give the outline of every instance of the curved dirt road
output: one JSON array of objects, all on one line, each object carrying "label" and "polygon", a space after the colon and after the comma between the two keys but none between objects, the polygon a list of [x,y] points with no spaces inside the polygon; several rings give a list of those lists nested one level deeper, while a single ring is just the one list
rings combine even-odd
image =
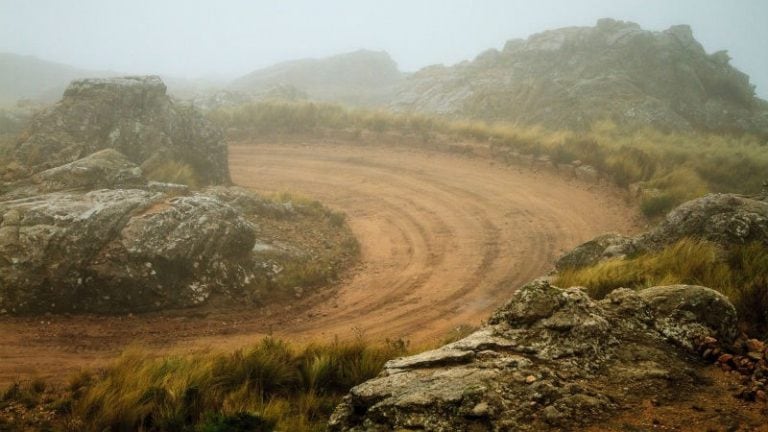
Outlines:
[{"label": "curved dirt road", "polygon": [[442,336],[460,324],[478,325],[522,283],[548,272],[556,255],[600,233],[611,231],[630,233],[638,230],[638,214],[604,189],[521,168],[500,167],[487,160],[394,148],[322,145],[261,145],[231,145],[230,164],[234,182],[259,191],[288,191],[310,196],[348,214],[348,220],[361,245],[362,263],[334,287],[297,301],[291,305],[254,310],[176,311],[117,317],[81,316],[53,316],[29,318],[0,317],[0,384],[33,376],[63,380],[71,370],[103,364],[131,344],[150,347],[157,353],[201,348],[232,349],[252,343],[267,333],[303,340],[327,340],[335,336],[343,338],[362,333],[371,338],[404,337],[416,342]]},{"label": "curved dirt road", "polygon": [[558,254],[601,233],[636,231],[638,216],[619,199],[605,196],[605,191],[543,173],[494,166],[492,161],[402,149],[336,146],[235,145],[230,147],[230,168],[235,183],[260,191],[295,191],[308,195],[347,213],[349,222],[362,246],[362,269],[341,284],[335,296],[309,310],[307,316],[283,322],[279,333],[296,337],[346,335],[353,329],[374,337],[407,337],[418,340],[442,336],[461,324],[478,325],[521,284],[548,272]]}]

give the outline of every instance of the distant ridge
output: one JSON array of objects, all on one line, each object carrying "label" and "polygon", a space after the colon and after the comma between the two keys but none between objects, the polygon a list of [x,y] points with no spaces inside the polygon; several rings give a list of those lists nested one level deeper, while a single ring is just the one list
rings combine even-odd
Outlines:
[{"label": "distant ridge", "polygon": [[768,135],[768,104],[755,96],[749,77],[729,64],[730,59],[725,51],[708,54],[694,37],[691,28],[685,25],[674,26],[662,32],[643,31],[638,24],[601,18],[595,27],[569,27],[535,34],[526,40],[509,40],[501,51],[489,49],[475,59],[450,67],[439,66],[427,67],[410,76],[398,90],[392,106],[400,110],[437,113],[455,116],[538,124],[554,128],[586,129],[599,120],[609,119],[619,124],[651,126],[665,130],[698,130],[752,132]]},{"label": "distant ridge", "polygon": [[317,59],[303,59],[284,62],[265,68],[257,70],[233,81],[229,88],[238,91],[263,94],[276,87],[292,87],[306,94],[311,99],[339,102],[355,105],[374,105],[387,103],[394,92],[394,86],[401,82],[403,75],[398,69],[397,65],[385,51],[358,50],[353,52]]},{"label": "distant ridge", "polygon": [[35,57],[8,53],[0,53],[0,105],[10,105],[21,99],[29,99],[41,102],[52,102],[58,100],[66,87],[72,80],[90,77],[103,77],[116,75],[110,72],[86,70],[63,64],[39,59]]}]

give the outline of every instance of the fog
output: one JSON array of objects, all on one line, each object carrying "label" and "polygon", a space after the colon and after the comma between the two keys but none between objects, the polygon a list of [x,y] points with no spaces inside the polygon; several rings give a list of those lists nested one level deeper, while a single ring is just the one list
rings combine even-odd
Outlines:
[{"label": "fog", "polygon": [[598,18],[609,17],[637,22],[647,29],[662,30],[673,24],[690,24],[697,38],[709,52],[727,49],[733,58],[733,64],[751,76],[761,96],[768,97],[768,25],[768,1],[748,0],[729,2],[693,0],[574,1],[450,0],[391,0],[387,2],[352,0],[253,1],[245,0],[211,1],[172,0],[159,1],[139,0],[132,1],[82,0],[75,2],[52,0],[0,0],[0,51],[30,55],[83,68],[131,73],[159,73],[189,78],[208,77],[231,78],[280,61],[305,57],[320,57],[362,48],[387,50],[404,71],[413,71],[430,64],[451,64],[468,59],[491,47],[501,48],[507,39],[522,37],[547,29],[572,25],[593,25]]}]

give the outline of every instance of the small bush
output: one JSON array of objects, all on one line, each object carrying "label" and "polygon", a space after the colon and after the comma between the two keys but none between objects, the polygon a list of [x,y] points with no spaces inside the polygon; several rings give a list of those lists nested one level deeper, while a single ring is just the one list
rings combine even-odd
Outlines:
[{"label": "small bush", "polygon": [[189,165],[180,162],[172,161],[165,161],[149,168],[144,173],[147,179],[160,182],[182,184],[195,188],[200,185],[200,180],[194,169]]},{"label": "small bush", "polygon": [[644,215],[650,218],[661,216],[667,213],[680,203],[681,201],[666,193],[660,193],[662,194],[644,196],[641,200],[640,208]]},{"label": "small bush", "polygon": [[205,416],[204,422],[195,428],[195,432],[273,432],[276,422],[267,420],[260,416],[245,412],[239,412],[232,415],[225,415],[218,413],[211,413]]},{"label": "small bush", "polygon": [[260,416],[245,412],[240,412],[230,415],[226,415],[219,413],[210,413],[205,416],[203,423],[195,428],[195,432],[272,432],[275,427],[275,422],[267,420]]}]

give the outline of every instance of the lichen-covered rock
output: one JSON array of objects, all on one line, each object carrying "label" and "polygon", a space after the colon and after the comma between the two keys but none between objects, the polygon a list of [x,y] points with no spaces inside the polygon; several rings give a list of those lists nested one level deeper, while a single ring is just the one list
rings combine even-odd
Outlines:
[{"label": "lichen-covered rock", "polygon": [[647,232],[631,238],[613,234],[600,236],[577,247],[562,256],[556,263],[556,269],[588,267],[604,259],[620,258],[635,253],[659,250],[684,238],[693,238],[710,241],[725,247],[753,242],[760,242],[768,246],[768,201],[731,194],[710,194],[701,198],[689,201],[672,210],[659,225]]},{"label": "lichen-covered rock", "polygon": [[658,226],[643,236],[640,241],[647,248],[655,248],[672,243],[684,237],[695,237],[711,241],[722,245],[747,243],[755,241],[760,242],[768,246],[768,201],[754,199],[734,194],[710,194],[704,197],[689,201],[672,210]]},{"label": "lichen-covered rock", "polygon": [[255,239],[254,226],[242,214],[213,195],[203,192],[185,196],[173,197],[162,193],[136,189],[103,189],[89,192],[56,192],[0,203],[0,310],[11,313],[65,312],[84,311],[112,313],[192,306],[203,303],[213,292],[242,299],[248,297],[248,285],[260,263],[251,256]]},{"label": "lichen-covered rock", "polygon": [[193,108],[174,103],[166,94],[166,86],[158,76],[88,79],[75,81],[67,88],[61,101],[32,118],[27,139],[19,144],[15,151],[15,158],[36,173],[81,159],[99,150],[109,148],[117,150],[135,164],[159,164],[163,161],[183,162],[191,166],[204,184],[220,184],[229,182],[226,147],[222,133]]},{"label": "lichen-covered rock", "polygon": [[601,260],[621,257],[630,254],[636,250],[632,239],[622,235],[616,234],[606,234],[597,237],[576,247],[559,258],[556,264],[556,269],[559,270],[589,266],[595,264]]},{"label": "lichen-covered rock", "polygon": [[[411,75],[399,86],[393,105],[396,109],[542,125],[557,129],[589,129],[595,122],[610,119],[616,123],[678,131],[699,130],[750,132],[762,135],[768,134],[768,112],[763,101],[756,97],[748,76],[734,68],[726,52],[708,53],[696,40],[690,27],[681,24],[660,32],[644,30],[634,23],[601,18],[594,27],[568,27],[535,34],[524,40],[510,40],[501,51],[487,51],[475,59],[449,67],[437,66],[425,68]],[[595,173],[576,171],[591,179]]]},{"label": "lichen-covered rock", "polygon": [[0,192],[0,201],[4,201],[48,193],[67,190],[71,191],[78,190],[85,191],[106,188],[145,188],[148,184],[140,167],[127,159],[124,155],[113,149],[105,149],[64,165],[46,170],[24,179],[7,184],[7,193]]},{"label": "lichen-covered rock", "polygon": [[697,381],[687,364],[694,339],[702,336],[731,337],[736,332],[733,306],[722,296],[707,288],[687,286],[659,287],[637,292],[625,289],[616,290],[600,301],[591,300],[580,288],[559,289],[543,281],[536,281],[518,290],[510,301],[493,315],[486,326],[466,338],[432,351],[388,362],[379,377],[354,387],[329,420],[332,431],[378,431],[401,430],[458,431],[531,431],[572,429],[607,417],[628,397],[648,396],[659,397],[666,391],[676,393],[695,386]]},{"label": "lichen-covered rock", "polygon": [[638,292],[639,297],[650,306],[654,321],[654,327],[661,333],[676,343],[691,350],[695,348],[693,342],[703,339],[707,336],[715,336],[724,343],[730,343],[736,338],[738,317],[735,308],[725,296],[710,288],[686,285],[672,285],[647,288]]},{"label": "lichen-covered rock", "polygon": [[41,172],[33,176],[32,181],[39,185],[40,192],[50,192],[68,189],[86,189],[90,190],[105,188],[132,188],[145,186],[147,182],[138,166],[127,159],[124,155],[113,149],[104,149],[76,161]]}]

